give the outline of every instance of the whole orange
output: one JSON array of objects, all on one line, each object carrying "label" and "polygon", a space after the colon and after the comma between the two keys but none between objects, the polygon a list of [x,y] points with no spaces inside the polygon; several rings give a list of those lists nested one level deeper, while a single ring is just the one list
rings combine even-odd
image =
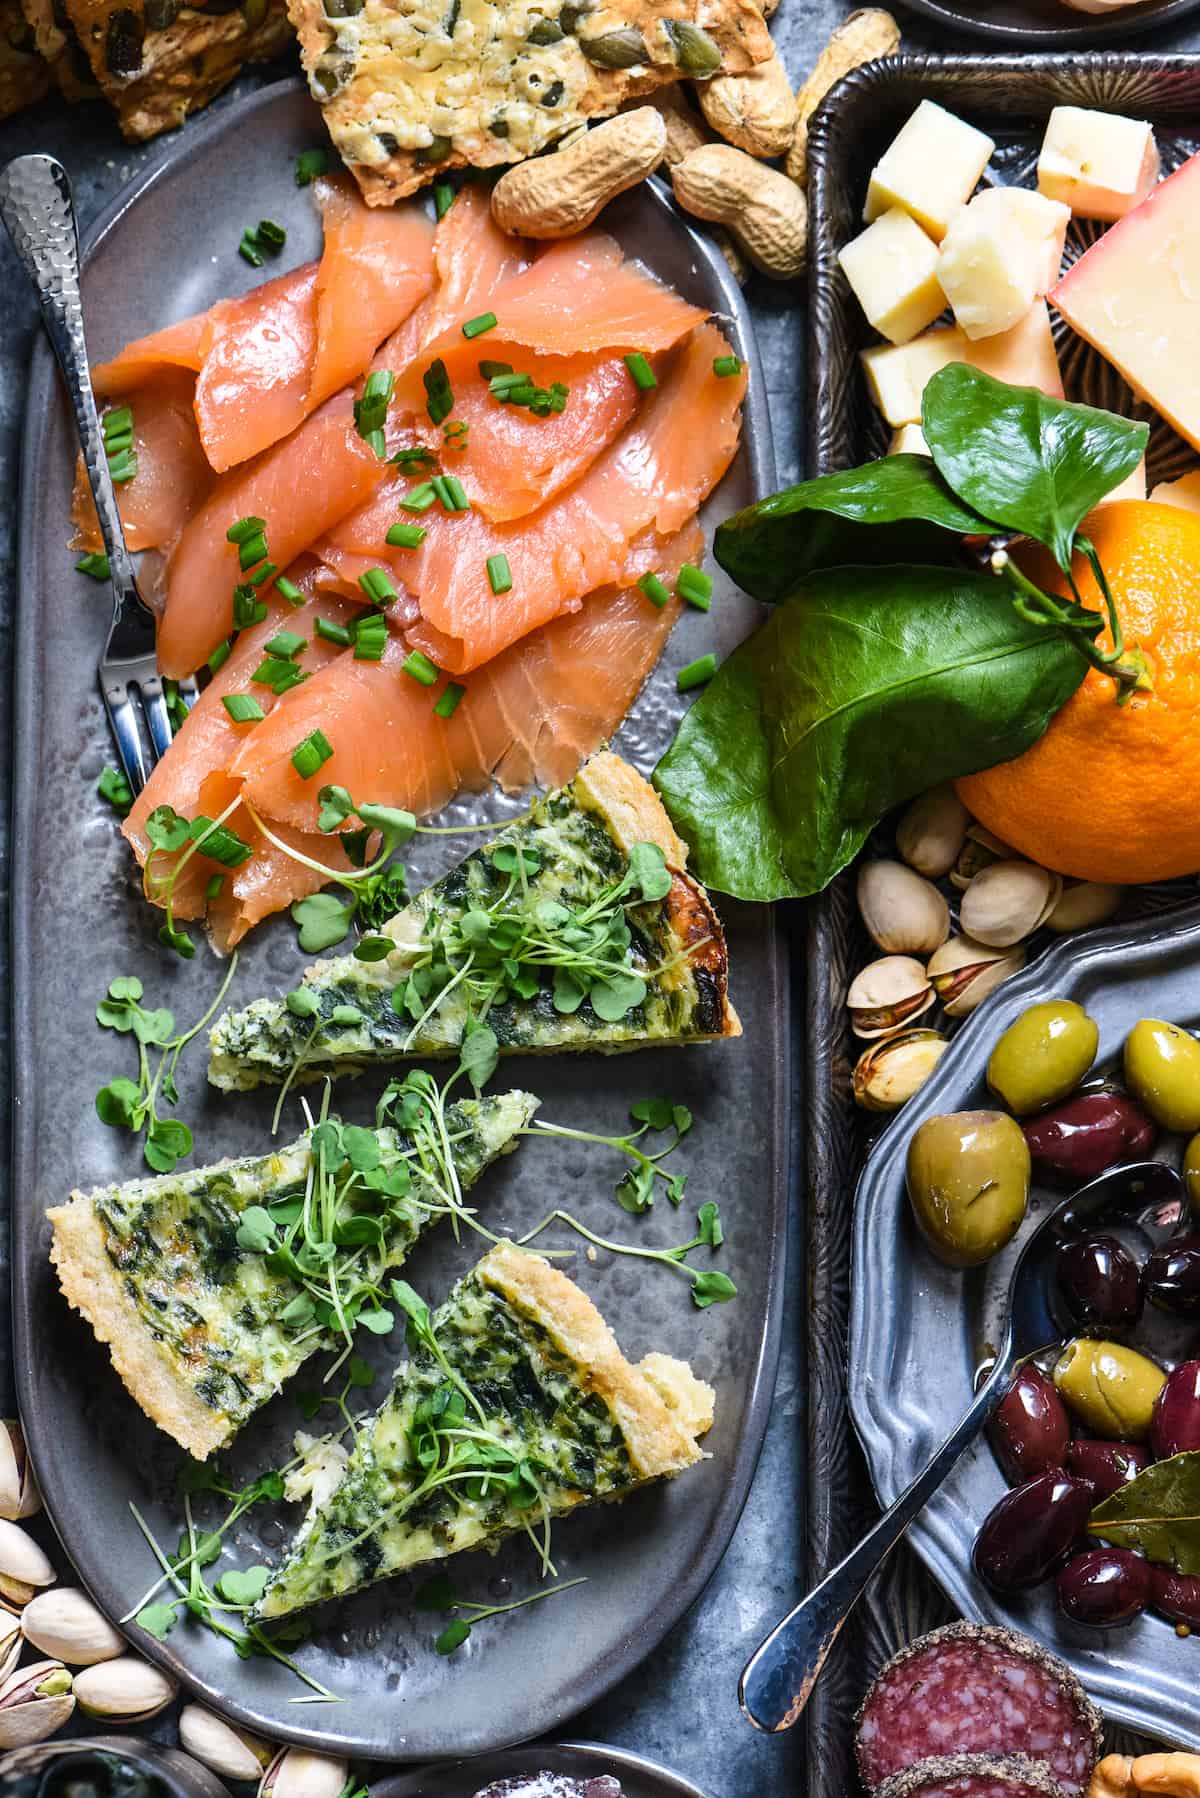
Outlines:
[{"label": "whole orange", "polygon": [[[1050,723],[1042,738],[1018,758],[957,781],[963,803],[985,827],[1030,859],[1066,875],[1110,884],[1156,881],[1200,870],[1200,516],[1181,508],[1142,501],[1116,501],[1097,508],[1080,528],[1095,543],[1128,645],[1142,648],[1154,686],[1119,707],[1114,683],[1094,668]],[[1064,593],[1067,584],[1047,551],[1021,552],[1021,567],[1045,591]],[[1077,555],[1073,572],[1084,604],[1100,609],[1103,602],[1087,563]],[[1111,648],[1108,630],[1097,641]]]}]

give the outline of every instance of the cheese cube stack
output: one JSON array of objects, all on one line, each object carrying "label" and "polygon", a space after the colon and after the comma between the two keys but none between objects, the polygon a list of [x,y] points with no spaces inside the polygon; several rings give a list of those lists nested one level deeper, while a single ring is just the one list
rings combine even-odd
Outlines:
[{"label": "cheese cube stack", "polygon": [[1194,470],[1171,482],[1160,483],[1150,492],[1149,499],[1154,503],[1173,505],[1189,511],[1200,513],[1200,470]]},{"label": "cheese cube stack", "polygon": [[1072,106],[1056,106],[1050,114],[1037,165],[1038,193],[1067,206],[1078,217],[1109,222],[1119,220],[1143,200],[1156,183],[1160,168],[1159,154],[1150,124],[1133,119]]},{"label": "cheese cube stack", "polygon": [[1064,397],[1047,307],[1037,303],[1012,330],[975,343],[956,327],[938,327],[902,346],[883,345],[860,354],[871,394],[887,422],[894,427],[920,423],[922,395],[927,381],[940,369],[954,362],[966,362],[1007,383],[1036,387],[1055,398]]},{"label": "cheese cube stack", "polygon": [[929,456],[929,448],[920,425],[915,423],[909,423],[900,426],[894,433],[886,453],[890,456],[901,454],[917,454]]},{"label": "cheese cube stack", "polygon": [[907,212],[893,207],[841,250],[838,260],[871,325],[894,344],[904,344],[928,326],[944,310],[945,298],[936,276],[939,249]]},{"label": "cheese cube stack", "polygon": [[1121,500],[1130,500],[1145,501],[1147,494],[1146,464],[1144,456],[1132,471],[1114,488],[1108,492],[1100,503],[1104,504]]},{"label": "cheese cube stack", "polygon": [[953,310],[958,326],[973,340],[994,336],[1010,329],[1028,313],[1035,300],[1044,296],[1058,279],[1070,211],[1065,205],[1023,188],[996,188],[979,193],[953,220],[943,240],[937,267],[937,278]]},{"label": "cheese cube stack", "polygon": [[938,243],[972,193],[995,146],[993,139],[931,101],[922,101],[882,157],[870,178],[864,217],[869,224],[897,206],[909,215]]},{"label": "cheese cube stack", "polygon": [[1135,390],[1192,444],[1200,449],[1200,358],[1197,354],[1197,330],[1200,312],[1200,155],[1194,155],[1095,243],[1053,289],[1050,299],[1071,327],[1111,362]]}]

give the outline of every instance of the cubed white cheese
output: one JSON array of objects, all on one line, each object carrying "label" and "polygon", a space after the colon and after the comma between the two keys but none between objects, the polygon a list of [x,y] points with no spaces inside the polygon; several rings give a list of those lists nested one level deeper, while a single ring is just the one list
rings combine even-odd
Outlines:
[{"label": "cubed white cheese", "polygon": [[1057,106],[1050,114],[1037,166],[1038,192],[1069,207],[1075,216],[1111,222],[1124,216],[1145,197],[1159,177],[1159,154],[1151,126],[1143,121],[1072,106]]},{"label": "cubed white cheese", "polygon": [[1058,280],[1069,213],[1068,207],[1031,191],[1018,188],[996,188],[979,193],[953,220],[943,241],[936,274],[961,329],[973,340],[993,336],[1012,328]]},{"label": "cubed white cheese", "polygon": [[918,454],[928,456],[930,453],[920,424],[910,423],[901,426],[895,431],[889,445],[887,455],[908,454]]},{"label": "cubed white cheese", "polygon": [[949,225],[973,191],[995,146],[991,138],[930,100],[922,101],[884,154],[871,175],[864,217],[869,223],[896,206],[907,212],[937,241],[941,240]]},{"label": "cubed white cheese", "polygon": [[1009,384],[1034,386],[1059,399],[1063,392],[1046,304],[1038,303],[1012,330],[973,344],[956,326],[937,327],[902,346],[883,345],[862,353],[861,360],[872,398],[888,423],[894,427],[921,422],[921,400],[925,385],[935,372],[953,362],[966,362]]},{"label": "cubed white cheese", "polygon": [[1171,482],[1159,483],[1150,493],[1149,498],[1154,503],[1171,505],[1200,514],[1200,470],[1194,470]]},{"label": "cubed white cheese", "polygon": [[923,330],[945,309],[945,299],[935,274],[939,252],[933,241],[907,213],[895,207],[876,220],[840,251],[838,260],[871,325],[894,344],[904,344]]}]

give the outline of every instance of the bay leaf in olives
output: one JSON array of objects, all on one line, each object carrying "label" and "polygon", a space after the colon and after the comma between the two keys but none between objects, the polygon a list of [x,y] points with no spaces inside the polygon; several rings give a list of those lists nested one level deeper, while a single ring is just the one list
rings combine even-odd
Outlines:
[{"label": "bay leaf in olives", "polygon": [[1200,1451],[1189,1451],[1156,1463],[1093,1509],[1088,1525],[1089,1533],[1116,1546],[1139,1549],[1147,1558],[1185,1575],[1200,1575]]}]

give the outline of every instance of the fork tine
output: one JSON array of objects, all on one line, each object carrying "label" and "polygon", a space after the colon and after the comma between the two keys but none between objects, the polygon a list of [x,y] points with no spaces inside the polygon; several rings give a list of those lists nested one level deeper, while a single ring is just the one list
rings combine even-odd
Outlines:
[{"label": "fork tine", "polygon": [[142,701],[156,758],[160,760],[172,743],[173,731],[170,716],[163,691],[161,678],[156,674],[141,679],[140,688]]},{"label": "fork tine", "polygon": [[124,680],[107,676],[101,668],[99,684],[122,768],[133,795],[138,795],[147,783],[155,757],[148,753],[141,727],[141,708],[136,705]]}]

